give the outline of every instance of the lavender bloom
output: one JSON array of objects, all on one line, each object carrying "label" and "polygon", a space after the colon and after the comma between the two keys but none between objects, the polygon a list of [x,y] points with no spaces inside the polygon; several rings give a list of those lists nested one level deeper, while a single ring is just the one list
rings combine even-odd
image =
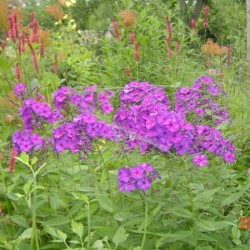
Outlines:
[{"label": "lavender bloom", "polygon": [[21,99],[21,96],[22,98],[24,92],[26,91],[27,87],[25,83],[19,83],[15,85],[13,89],[13,93],[17,96],[17,98]]},{"label": "lavender bloom", "polygon": [[146,163],[142,163],[142,164],[136,166],[132,168],[120,168],[118,172],[118,181],[119,191],[125,191],[130,192],[135,190],[136,189],[145,191],[146,190],[150,189],[152,183],[155,178],[161,179],[159,178],[161,178],[159,174],[150,164]]},{"label": "lavender bloom", "polygon": [[203,167],[207,165],[208,164],[208,160],[206,155],[196,155],[193,159],[193,163],[196,165],[200,167]]},{"label": "lavender bloom", "polygon": [[39,135],[31,133],[30,131],[24,130],[22,131],[16,131],[13,135],[12,140],[16,149],[17,149],[19,153],[22,152],[31,152],[29,151],[40,149],[43,145],[43,139]]}]

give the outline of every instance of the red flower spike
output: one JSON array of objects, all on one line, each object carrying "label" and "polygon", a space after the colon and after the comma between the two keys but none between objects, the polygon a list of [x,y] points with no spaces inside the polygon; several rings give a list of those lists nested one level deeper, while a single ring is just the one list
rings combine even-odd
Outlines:
[{"label": "red flower spike", "polygon": [[170,47],[168,51],[168,56],[171,58],[173,54],[172,49]]},{"label": "red flower spike", "polygon": [[118,23],[116,20],[113,20],[113,26],[114,30],[117,40],[121,41],[119,40],[121,40],[119,32]]},{"label": "red flower spike", "polygon": [[195,34],[197,34],[196,21],[197,20],[193,19],[191,21],[191,26],[193,29]]},{"label": "red flower spike", "polygon": [[134,50],[135,60],[138,61],[139,61],[140,56],[139,53],[139,45],[136,41]]},{"label": "red flower spike", "polygon": [[18,154],[18,153],[17,149],[13,148],[11,152],[9,166],[9,171],[11,174],[14,170],[16,161],[16,158],[15,158]]},{"label": "red flower spike", "polygon": [[134,44],[135,40],[135,36],[134,32],[131,32],[130,35],[130,40],[131,44]]},{"label": "red flower spike", "polygon": [[17,78],[20,83],[21,81],[21,72],[20,67],[18,63],[17,62],[15,66],[16,78]]},{"label": "red flower spike", "polygon": [[32,42],[34,43],[38,43],[38,22],[35,18],[33,21],[33,27]]},{"label": "red flower spike", "polygon": [[36,54],[33,48],[31,49],[32,55],[33,63],[36,73],[40,72],[39,71],[39,66]]},{"label": "red flower spike", "polygon": [[175,49],[176,47],[176,53],[178,54],[180,51],[181,46],[180,41],[181,40],[177,40],[176,45]]},{"label": "red flower spike", "polygon": [[130,67],[128,65],[125,70],[127,78],[128,76],[128,79],[131,75],[130,71]]}]

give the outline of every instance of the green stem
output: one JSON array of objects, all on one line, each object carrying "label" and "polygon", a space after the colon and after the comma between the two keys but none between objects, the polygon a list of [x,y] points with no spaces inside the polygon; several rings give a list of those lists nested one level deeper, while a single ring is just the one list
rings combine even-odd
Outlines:
[{"label": "green stem", "polygon": [[36,174],[32,168],[33,167],[29,166],[32,172],[33,176],[33,190],[31,194],[32,194],[32,202],[31,206],[32,214],[32,235],[31,244],[31,249],[33,249],[34,243],[35,241],[35,249],[37,250],[41,249],[39,247],[38,235],[37,234],[36,217],[36,195],[37,197],[36,188],[37,183],[36,178]]},{"label": "green stem", "polygon": [[146,195],[144,198],[145,202],[145,212],[144,216],[145,214],[144,221],[144,229],[143,236],[141,244],[141,250],[145,249],[144,248],[145,243],[147,234],[148,220],[148,203]]},{"label": "green stem", "polygon": [[87,203],[87,219],[88,233],[88,240],[87,249],[90,249],[90,242],[91,234],[90,236],[91,232],[91,225],[90,210],[89,203]]}]

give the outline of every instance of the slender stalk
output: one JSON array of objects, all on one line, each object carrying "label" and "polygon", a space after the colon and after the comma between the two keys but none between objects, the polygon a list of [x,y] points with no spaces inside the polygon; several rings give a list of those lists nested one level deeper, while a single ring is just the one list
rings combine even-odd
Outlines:
[{"label": "slender stalk", "polygon": [[35,241],[35,249],[37,250],[41,249],[39,247],[39,243],[38,239],[36,223],[36,194],[37,196],[36,189],[36,185],[37,183],[36,178],[36,174],[32,168],[33,167],[29,166],[32,172],[33,178],[33,184],[32,201],[31,207],[32,213],[32,234],[31,245],[31,249],[33,249],[34,243]]},{"label": "slender stalk", "polygon": [[145,243],[147,234],[148,220],[148,203],[147,198],[148,197],[144,196],[145,204],[144,219],[144,229],[143,236],[141,244],[141,250],[145,249],[144,248]]},{"label": "slender stalk", "polygon": [[89,203],[87,203],[87,220],[88,234],[88,240],[87,249],[90,249],[90,242],[91,234],[90,236],[91,232],[91,225],[90,210]]}]

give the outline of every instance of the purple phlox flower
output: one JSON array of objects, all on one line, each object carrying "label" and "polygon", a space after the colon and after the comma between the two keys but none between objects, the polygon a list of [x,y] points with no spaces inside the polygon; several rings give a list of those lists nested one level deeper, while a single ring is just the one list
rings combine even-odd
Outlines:
[{"label": "purple phlox flower", "polygon": [[151,182],[149,178],[148,177],[145,177],[138,179],[136,183],[138,189],[141,190],[148,190],[151,186]]},{"label": "purple phlox flower", "polygon": [[19,153],[22,152],[29,152],[32,150],[36,150],[42,147],[43,145],[43,141],[42,137],[36,134],[34,134],[30,131],[26,130],[22,130],[20,131],[16,131],[13,135],[12,140],[16,149],[17,149]]},{"label": "purple phlox flower", "polygon": [[234,162],[236,158],[234,154],[230,152],[226,152],[224,155],[224,160],[228,163],[233,163]]},{"label": "purple phlox flower", "polygon": [[15,85],[13,89],[13,93],[20,99],[21,98],[23,93],[26,91],[27,87],[25,83],[19,83]]},{"label": "purple phlox flower", "polygon": [[207,87],[206,90],[213,96],[218,96],[220,93],[220,88],[216,85],[211,85]]},{"label": "purple phlox flower", "polygon": [[208,163],[208,159],[206,155],[200,154],[202,155],[196,155],[193,159],[193,163],[198,166],[201,167],[203,167],[207,165]]},{"label": "purple phlox flower", "polygon": [[143,190],[143,191],[148,190],[151,186],[152,183],[155,178],[161,178],[159,174],[150,164],[146,163],[142,163],[130,169],[124,167],[119,169],[118,174],[118,180],[119,190],[122,191],[126,191],[130,192],[136,189]]}]

